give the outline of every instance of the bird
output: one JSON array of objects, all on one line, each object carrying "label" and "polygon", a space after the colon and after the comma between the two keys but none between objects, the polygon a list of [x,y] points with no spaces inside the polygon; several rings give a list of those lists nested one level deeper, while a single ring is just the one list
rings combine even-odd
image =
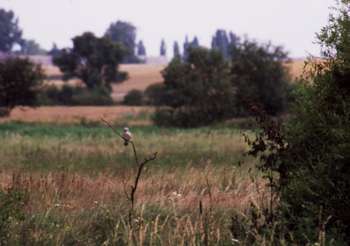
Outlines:
[{"label": "bird", "polygon": [[127,146],[129,142],[130,140],[131,142],[132,136],[131,132],[130,132],[128,127],[124,127],[123,133],[122,136],[124,140],[124,145]]}]

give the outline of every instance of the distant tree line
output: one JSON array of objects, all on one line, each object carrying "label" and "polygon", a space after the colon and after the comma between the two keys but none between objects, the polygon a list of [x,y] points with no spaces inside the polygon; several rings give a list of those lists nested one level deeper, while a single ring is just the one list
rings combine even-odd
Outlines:
[{"label": "distant tree line", "polygon": [[191,127],[209,124],[234,117],[249,116],[251,105],[256,105],[262,108],[270,115],[277,115],[286,111],[293,87],[290,82],[290,77],[284,63],[288,61],[287,53],[281,47],[270,44],[261,44],[248,39],[242,40],[232,33],[227,36],[225,31],[217,31],[213,39],[215,44],[212,49],[201,47],[196,37],[190,42],[187,37],[184,44],[184,54],[179,54],[179,47],[176,41],[173,46],[175,55],[173,59],[162,72],[164,83],[151,85],[145,92],[133,91],[125,98],[125,103],[131,105],[137,105],[142,103],[154,105],[158,107],[154,118],[156,123],[160,125],[169,125],[185,127]]},{"label": "distant tree line", "polygon": [[[186,59],[177,57],[173,59],[163,72],[164,84],[152,88],[158,92],[154,93],[158,98],[156,102],[159,106],[155,116],[155,122],[161,125],[172,125],[186,127],[190,127],[208,124],[230,118],[249,115],[249,107],[254,104],[260,106],[271,115],[276,115],[286,111],[288,94],[290,88],[288,72],[283,63],[288,60],[286,52],[280,47],[273,46],[269,44],[262,44],[249,40],[239,41],[235,38],[227,48],[229,52],[226,57],[219,48],[209,49],[197,46],[196,38],[193,42],[186,42],[189,46]],[[222,37],[222,33],[218,33],[217,37]]]}]

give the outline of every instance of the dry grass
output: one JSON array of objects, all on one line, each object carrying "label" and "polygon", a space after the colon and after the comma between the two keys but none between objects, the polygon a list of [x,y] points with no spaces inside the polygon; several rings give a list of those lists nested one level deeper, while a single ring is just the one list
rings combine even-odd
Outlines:
[{"label": "dry grass", "polygon": [[[155,206],[171,210],[176,209],[177,212],[186,211],[197,211],[200,200],[207,207],[211,206],[217,209],[235,209],[243,212],[252,202],[257,203],[265,194],[265,188],[261,181],[254,183],[249,176],[246,169],[223,167],[215,167],[208,165],[204,168],[195,168],[191,167],[170,169],[166,171],[153,168],[147,169],[140,181],[136,196],[138,207],[145,206]],[[41,212],[53,207],[69,212],[92,209],[99,205],[122,207],[128,203],[123,189],[128,189],[134,173],[132,169],[124,170],[115,175],[108,173],[101,173],[95,177],[79,174],[72,174],[64,172],[53,172],[44,174],[39,172],[9,171],[0,172],[0,186],[3,190],[8,187],[19,187],[29,192],[29,199],[28,208],[32,212]]]},{"label": "dry grass", "polygon": [[117,101],[121,101],[129,91],[133,89],[144,90],[150,85],[156,83],[164,81],[161,75],[161,71],[166,67],[163,65],[151,65],[139,64],[137,65],[122,65],[119,70],[128,72],[129,76],[128,80],[118,84],[113,85],[113,89],[112,98]]},{"label": "dry grass", "polygon": [[[39,107],[35,108],[21,107],[15,108],[11,113],[9,117],[1,118],[1,122],[13,121],[30,122],[62,123],[76,123],[82,120],[91,121],[100,121],[101,117],[102,117],[110,121],[117,121],[123,118],[130,116],[136,116],[140,114],[153,112],[153,108],[147,107],[121,106],[76,106],[72,107],[66,106],[50,106],[48,107]],[[145,121],[144,124],[149,124],[149,121]]]},{"label": "dry grass", "polygon": [[286,67],[289,69],[292,79],[296,79],[300,78],[303,74],[304,71],[305,61],[304,59],[296,59],[291,62],[286,64]]}]

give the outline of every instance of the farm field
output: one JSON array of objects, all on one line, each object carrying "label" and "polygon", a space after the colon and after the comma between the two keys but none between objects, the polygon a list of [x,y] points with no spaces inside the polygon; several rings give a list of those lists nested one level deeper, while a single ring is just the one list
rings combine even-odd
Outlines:
[{"label": "farm field", "polygon": [[[149,107],[116,106],[46,106],[34,108],[24,107],[18,107],[14,109],[8,117],[1,118],[0,122],[17,121],[24,122],[69,123],[78,123],[84,121],[99,121],[103,118],[112,121],[122,121],[119,123],[123,123],[123,121],[128,120],[127,123],[132,125],[131,119],[136,116],[141,116],[153,112],[153,108]],[[149,124],[150,120],[146,118],[143,124]],[[139,120],[138,124],[141,124]]]}]

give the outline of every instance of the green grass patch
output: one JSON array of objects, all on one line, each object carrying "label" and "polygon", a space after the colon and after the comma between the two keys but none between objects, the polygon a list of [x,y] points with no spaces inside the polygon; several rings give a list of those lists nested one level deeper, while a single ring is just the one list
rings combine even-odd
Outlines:
[{"label": "green grass patch", "polygon": [[[1,146],[0,151],[1,156],[0,167],[11,168],[22,168],[28,170],[50,171],[55,170],[82,171],[91,173],[106,170],[117,170],[134,164],[131,146],[125,147],[122,140],[109,128],[101,124],[91,125],[71,125],[23,123],[15,122],[0,125]],[[162,128],[150,125],[151,126],[136,126],[131,128],[140,159],[152,153],[159,152],[158,158],[152,165],[159,167],[170,167],[203,166],[209,163],[217,165],[235,165],[241,160],[246,148],[240,129],[228,126],[221,126],[192,129]],[[122,132],[122,127],[116,127],[116,130]]]}]

